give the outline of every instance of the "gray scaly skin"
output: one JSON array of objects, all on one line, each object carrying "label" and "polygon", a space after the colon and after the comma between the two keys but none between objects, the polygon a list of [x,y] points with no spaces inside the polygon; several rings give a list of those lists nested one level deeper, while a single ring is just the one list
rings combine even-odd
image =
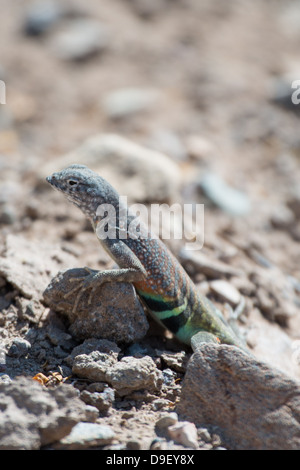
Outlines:
[{"label": "gray scaly skin", "polygon": [[[144,225],[140,224],[140,229],[143,237],[130,237],[130,224],[136,219],[120,201],[118,192],[103,178],[85,166],[75,164],[46,178],[53,187],[60,191],[73,203],[81,209],[91,222],[96,234],[102,226],[108,213],[97,214],[97,207],[103,204],[112,205],[115,210],[116,218],[116,229],[114,238],[98,237],[101,244],[118,265],[119,269],[100,271],[93,270],[86,268],[89,274],[81,280],[74,279],[78,284],[66,295],[71,296],[77,292],[74,308],[76,309],[81,294],[88,289],[90,290],[89,303],[92,296],[101,283],[113,281],[133,283],[135,289],[150,313],[155,319],[174,334],[179,340],[195,349],[199,343],[210,341],[237,346],[245,350],[245,346],[226,322],[221,313],[209,300],[198,292],[194,284],[180,264],[160,239],[151,236]],[[123,220],[119,215],[126,214],[127,220],[126,226],[122,226]],[[128,235],[126,239],[123,235],[126,231]]]}]

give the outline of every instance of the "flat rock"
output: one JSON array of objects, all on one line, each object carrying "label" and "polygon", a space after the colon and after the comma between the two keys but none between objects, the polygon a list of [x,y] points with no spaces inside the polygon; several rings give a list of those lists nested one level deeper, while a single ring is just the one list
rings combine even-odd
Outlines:
[{"label": "flat rock", "polygon": [[6,239],[5,246],[3,254],[0,258],[0,278],[2,277],[26,298],[38,300],[42,299],[42,294],[50,280],[63,265],[67,267],[74,265],[75,260],[74,256],[64,251],[57,245],[52,245],[35,240],[34,242],[26,239],[20,235],[15,235],[9,234]]},{"label": "flat rock", "polygon": [[300,382],[291,378],[265,363],[230,346],[224,345],[203,344],[193,355],[189,364],[183,383],[181,398],[177,411],[180,418],[188,419],[199,426],[208,425],[218,426],[226,445],[233,449],[282,450],[300,449]]},{"label": "flat rock", "polygon": [[89,292],[85,292],[81,297],[75,312],[74,309],[74,303],[76,298],[76,294],[67,298],[65,296],[76,285],[69,279],[78,277],[78,283],[89,273],[83,268],[76,268],[59,273],[52,280],[44,292],[44,300],[49,307],[55,311],[63,314],[67,316],[70,323],[69,331],[76,339],[80,340],[90,338],[100,338],[109,340],[118,343],[128,343],[138,341],[144,337],[148,329],[148,322],[143,308],[138,298],[132,285],[127,283],[106,283],[100,286],[91,300],[91,304],[88,304]]}]

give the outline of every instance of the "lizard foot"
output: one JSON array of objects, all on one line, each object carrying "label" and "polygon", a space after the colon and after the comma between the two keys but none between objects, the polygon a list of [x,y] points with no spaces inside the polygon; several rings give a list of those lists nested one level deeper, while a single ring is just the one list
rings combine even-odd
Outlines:
[{"label": "lizard foot", "polygon": [[102,284],[101,279],[101,271],[94,270],[87,267],[83,268],[88,272],[88,275],[80,277],[72,278],[69,279],[70,282],[75,282],[79,283],[65,295],[65,298],[68,298],[72,296],[77,292],[78,292],[76,296],[73,308],[73,312],[75,312],[78,306],[81,297],[88,289],[90,292],[88,300],[88,304],[92,304],[91,303],[95,290]]},{"label": "lizard foot", "polygon": [[193,336],[192,335],[191,342],[191,346],[194,352],[199,348],[202,343],[206,343],[211,342],[218,344],[220,344],[220,342],[219,338],[212,333],[204,331],[200,331]]}]

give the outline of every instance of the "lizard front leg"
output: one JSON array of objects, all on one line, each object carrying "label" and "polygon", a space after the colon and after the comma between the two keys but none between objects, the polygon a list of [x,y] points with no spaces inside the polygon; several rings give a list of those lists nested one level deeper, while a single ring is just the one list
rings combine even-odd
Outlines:
[{"label": "lizard front leg", "polygon": [[105,282],[129,282],[131,283],[141,281],[147,274],[144,268],[138,259],[130,249],[124,242],[118,240],[110,244],[109,249],[110,253],[116,261],[120,260],[119,264],[125,264],[129,267],[122,267],[115,269],[101,271],[92,269],[85,267],[85,269],[88,273],[88,275],[81,278],[71,278],[70,281],[79,283],[65,295],[65,298],[71,297],[77,292],[73,308],[73,313],[77,308],[82,294],[88,290],[90,290],[88,301],[88,304],[90,304],[94,295],[96,290]]}]

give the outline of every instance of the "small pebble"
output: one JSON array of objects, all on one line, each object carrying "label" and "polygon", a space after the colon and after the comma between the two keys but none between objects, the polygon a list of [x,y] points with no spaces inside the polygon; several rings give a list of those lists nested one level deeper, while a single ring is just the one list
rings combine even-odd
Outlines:
[{"label": "small pebble", "polygon": [[112,91],[106,95],[102,101],[102,108],[107,116],[112,119],[120,119],[139,112],[149,110],[158,102],[159,94],[157,90],[150,89],[130,88],[125,88],[113,91]]},{"label": "small pebble", "polygon": [[207,173],[209,174],[204,175],[200,183],[201,188],[205,194],[213,203],[224,211],[234,216],[242,216],[248,214],[250,210],[250,202],[248,196],[243,192],[231,187],[216,174],[212,173]]},{"label": "small pebble", "polygon": [[30,342],[22,338],[14,338],[13,342],[9,349],[8,354],[9,356],[14,357],[22,357],[27,355],[31,347],[31,346]]},{"label": "small pebble", "polygon": [[37,1],[31,4],[27,12],[24,22],[24,30],[25,34],[32,36],[37,36],[41,35],[45,33],[61,18],[62,14],[62,10],[59,2],[55,2],[50,0],[45,0],[43,1]]},{"label": "small pebble", "polygon": [[239,292],[233,285],[226,281],[222,280],[215,280],[210,283],[210,287],[212,291],[218,295],[224,300],[234,305],[238,305],[240,301],[241,297],[240,293]]},{"label": "small pebble", "polygon": [[139,450],[141,449],[141,445],[138,441],[132,440],[131,440],[127,442],[126,447],[129,450]]},{"label": "small pebble", "polygon": [[168,431],[169,437],[178,443],[183,445],[194,449],[198,449],[198,438],[196,426],[192,423],[187,421],[179,422],[173,425],[168,427]]},{"label": "small pebble", "polygon": [[108,33],[106,27],[100,23],[93,20],[76,20],[69,25],[64,30],[59,32],[53,39],[52,46],[53,53],[59,58],[70,61],[82,61],[106,49],[108,42]]},{"label": "small pebble", "polygon": [[171,413],[163,413],[159,419],[157,421],[155,425],[156,430],[163,430],[169,427],[170,426],[175,425],[178,421],[178,417],[177,413],[173,412],[169,412]]},{"label": "small pebble", "polygon": [[87,405],[85,411],[85,421],[91,423],[95,422],[98,417],[99,417],[99,413],[98,409],[94,406],[90,405]]}]

